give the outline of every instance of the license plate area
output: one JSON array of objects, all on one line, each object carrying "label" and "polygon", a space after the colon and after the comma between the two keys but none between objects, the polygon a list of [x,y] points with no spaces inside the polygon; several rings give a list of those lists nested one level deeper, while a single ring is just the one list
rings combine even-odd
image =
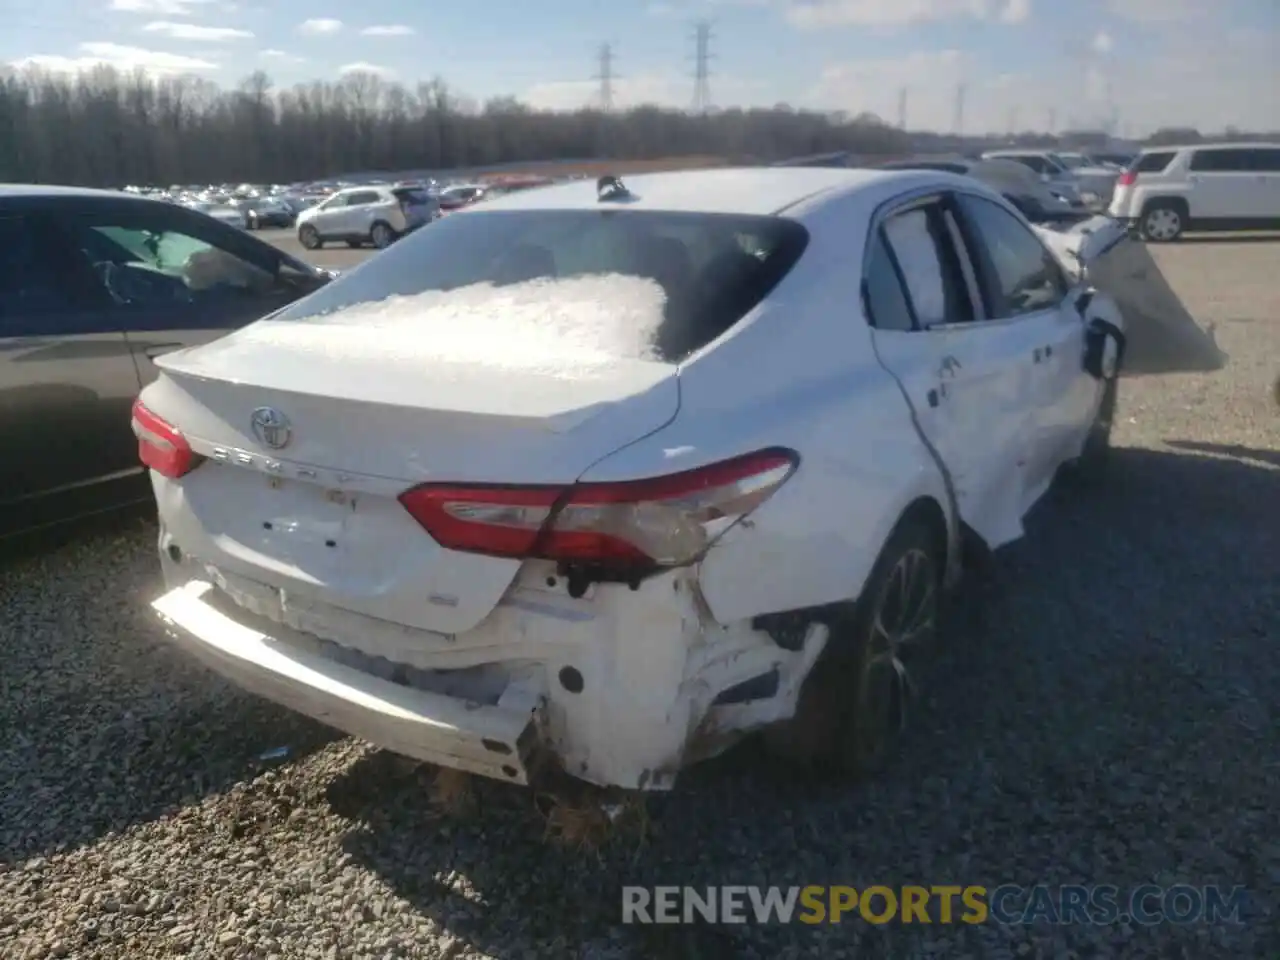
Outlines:
[{"label": "license plate area", "polygon": [[359,498],[350,492],[277,477],[263,478],[252,516],[256,527],[257,546],[262,552],[306,569],[333,572],[341,568],[348,554],[348,543],[353,527],[358,521]]}]

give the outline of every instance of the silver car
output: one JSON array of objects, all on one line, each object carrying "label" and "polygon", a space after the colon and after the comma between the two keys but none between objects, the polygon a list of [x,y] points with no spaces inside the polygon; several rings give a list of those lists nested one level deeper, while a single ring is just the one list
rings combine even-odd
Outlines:
[{"label": "silver car", "polygon": [[354,187],[340,190],[321,203],[300,213],[297,218],[298,240],[308,250],[318,249],[328,241],[343,241],[353,248],[369,243],[378,248],[385,248],[400,237],[429,222],[438,215],[439,205],[426,189],[413,186],[389,186],[378,185]]}]

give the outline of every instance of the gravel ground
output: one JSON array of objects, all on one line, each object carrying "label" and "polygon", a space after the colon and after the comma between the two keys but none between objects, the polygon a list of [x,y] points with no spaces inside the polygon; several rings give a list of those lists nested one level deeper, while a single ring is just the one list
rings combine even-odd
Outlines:
[{"label": "gravel ground", "polygon": [[[653,804],[649,840],[587,855],[544,843],[544,824],[527,793],[486,783],[471,816],[433,817],[423,773],[229,687],[169,650],[143,606],[159,589],[150,525],[142,520],[88,533],[82,541],[8,564],[0,585],[0,956],[101,958],[686,957],[1280,957],[1280,723],[1280,603],[1275,580],[1280,551],[1280,413],[1270,395],[1280,364],[1280,243],[1200,242],[1156,250],[1166,274],[1197,316],[1219,322],[1218,339],[1234,360],[1223,374],[1130,380],[1123,388],[1115,486],[1087,496],[1057,492],[1030,521],[1030,537],[1000,556],[982,620],[957,628],[916,721],[907,758],[885,777],[857,789],[802,786],[728,758],[691,773],[676,793]],[[622,884],[1027,883],[1244,884],[1251,892],[1244,925],[874,927],[858,921],[830,927],[615,928]],[[292,750],[283,762],[258,758],[280,744]]]}]

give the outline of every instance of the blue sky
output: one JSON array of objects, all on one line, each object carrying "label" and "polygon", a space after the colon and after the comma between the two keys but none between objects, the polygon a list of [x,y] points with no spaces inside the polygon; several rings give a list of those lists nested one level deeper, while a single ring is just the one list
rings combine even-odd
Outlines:
[{"label": "blue sky", "polygon": [[227,85],[260,67],[280,86],[363,67],[411,84],[439,73],[457,90],[477,100],[510,93],[541,107],[572,108],[593,102],[596,50],[607,41],[615,52],[615,104],[652,102],[685,107],[692,101],[692,23],[705,17],[713,22],[711,93],[715,105],[792,105],[857,112],[868,109],[896,123],[901,91],[905,90],[908,126],[951,130],[957,85],[965,84],[962,128],[968,132],[1089,123],[1114,115],[1121,130],[1136,134],[1164,124],[1189,123],[1207,130],[1233,126],[1280,129],[1280,0],[609,0],[549,0],[536,6],[517,0],[464,4],[402,0],[43,0],[38,6],[18,0],[0,0],[0,62],[74,69],[100,60],[162,72],[190,71]]}]

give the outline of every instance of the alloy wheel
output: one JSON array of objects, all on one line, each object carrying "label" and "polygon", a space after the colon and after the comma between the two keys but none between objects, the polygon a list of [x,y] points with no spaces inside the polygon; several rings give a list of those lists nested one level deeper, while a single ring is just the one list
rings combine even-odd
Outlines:
[{"label": "alloy wheel", "polygon": [[1145,223],[1145,232],[1149,237],[1158,241],[1169,241],[1178,236],[1182,229],[1181,218],[1177,211],[1166,207],[1153,210],[1147,215]]},{"label": "alloy wheel", "polygon": [[891,752],[906,723],[908,706],[915,689],[908,669],[913,654],[927,643],[936,628],[938,608],[938,576],[932,559],[925,551],[913,548],[902,554],[886,579],[872,611],[865,651],[859,675],[854,749],[859,767],[873,767]]}]

